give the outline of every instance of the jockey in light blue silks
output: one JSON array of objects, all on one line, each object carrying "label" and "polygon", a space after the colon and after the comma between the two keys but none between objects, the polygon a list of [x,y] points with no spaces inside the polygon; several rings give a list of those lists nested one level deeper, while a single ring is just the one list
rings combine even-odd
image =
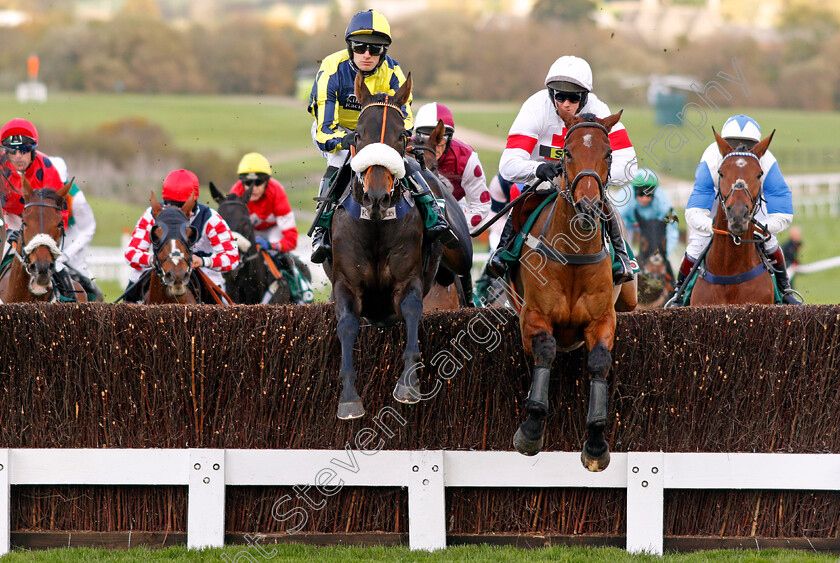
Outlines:
[{"label": "jockey in light blue silks", "polygon": [[[666,221],[669,217],[673,217],[673,206],[667,193],[662,189],[658,189],[658,178],[655,172],[646,168],[639,168],[635,177],[631,182],[623,186],[616,194],[614,198],[615,205],[622,217],[628,232],[629,238],[633,239],[633,233],[638,230],[637,218],[644,220],[657,220]],[[675,248],[679,240],[679,229],[676,221],[667,221],[665,250],[666,254],[665,260]]]},{"label": "jockey in light blue silks", "polygon": [[[776,282],[786,304],[801,305],[791,288],[783,255],[775,235],[789,227],[793,218],[793,208],[791,192],[772,153],[768,149],[760,160],[762,172],[763,199],[755,216],[756,221],[766,226],[771,236],[763,246],[765,252],[773,263]],[[723,158],[716,143],[712,143],[705,151],[696,170],[694,187],[686,206],[685,219],[689,227],[688,244],[685,256],[679,270],[677,287],[682,284],[697,259],[711,242],[713,221],[717,208],[715,197],[719,166]],[[760,127],[755,120],[745,115],[735,115],[726,120],[720,135],[736,149],[748,150],[761,140]]]}]

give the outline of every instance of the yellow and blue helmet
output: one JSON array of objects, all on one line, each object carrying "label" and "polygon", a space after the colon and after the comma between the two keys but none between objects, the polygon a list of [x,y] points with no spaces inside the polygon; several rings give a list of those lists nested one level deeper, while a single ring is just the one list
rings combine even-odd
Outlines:
[{"label": "yellow and blue helmet", "polygon": [[389,22],[382,14],[373,10],[367,10],[354,15],[348,24],[345,35],[345,40],[349,43],[351,40],[365,43],[383,45],[387,46],[391,44],[391,34]]}]

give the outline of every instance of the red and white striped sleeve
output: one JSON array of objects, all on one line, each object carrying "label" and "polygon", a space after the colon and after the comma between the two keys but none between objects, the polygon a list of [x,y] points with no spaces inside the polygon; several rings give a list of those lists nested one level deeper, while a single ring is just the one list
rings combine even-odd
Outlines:
[{"label": "red and white striped sleeve", "polygon": [[144,213],[136,225],[132,233],[131,238],[125,252],[125,257],[129,265],[136,270],[142,270],[151,266],[152,258],[150,235],[151,230],[154,224],[154,219],[150,206]]},{"label": "red and white striped sleeve", "polygon": [[236,267],[239,262],[239,252],[231,231],[229,227],[219,214],[215,210],[211,209],[211,218],[205,223],[204,230],[204,235],[213,247],[210,268],[217,271],[226,272],[230,271]]},{"label": "red and white striped sleeve", "polygon": [[275,192],[273,212],[276,218],[277,224],[282,233],[283,237],[278,244],[278,249],[282,252],[288,252],[293,250],[297,247],[298,232],[296,226],[295,218],[284,189],[278,181]]}]

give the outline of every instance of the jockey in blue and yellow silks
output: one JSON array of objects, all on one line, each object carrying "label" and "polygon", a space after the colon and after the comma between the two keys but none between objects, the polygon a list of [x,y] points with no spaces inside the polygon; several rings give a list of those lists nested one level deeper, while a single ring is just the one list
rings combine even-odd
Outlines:
[{"label": "jockey in blue and yellow silks", "polygon": [[[371,9],[354,15],[345,32],[346,49],[333,53],[323,60],[313,84],[307,109],[314,119],[311,131],[313,141],[328,162],[328,168],[320,184],[319,197],[324,211],[332,207],[336,186],[333,180],[347,159],[349,148],[355,141],[355,130],[361,107],[355,95],[355,78],[360,71],[371,94],[387,93],[392,96],[407,79],[397,62],[386,54],[391,42],[390,24],[383,15]],[[328,228],[318,223],[313,230],[313,245],[312,262],[321,263],[328,259],[331,253],[329,238],[324,238]],[[406,131],[413,129],[413,119],[410,107],[412,99],[410,95],[407,103],[402,107]],[[450,228],[439,212],[440,222],[429,229],[433,234]]]}]

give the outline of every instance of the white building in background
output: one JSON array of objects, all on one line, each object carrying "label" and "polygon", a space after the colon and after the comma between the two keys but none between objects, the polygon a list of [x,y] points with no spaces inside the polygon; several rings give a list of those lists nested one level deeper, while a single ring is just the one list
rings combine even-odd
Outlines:
[{"label": "white building in background", "polygon": [[0,10],[0,28],[5,27],[16,27],[29,21],[30,17],[27,13],[16,10]]}]

